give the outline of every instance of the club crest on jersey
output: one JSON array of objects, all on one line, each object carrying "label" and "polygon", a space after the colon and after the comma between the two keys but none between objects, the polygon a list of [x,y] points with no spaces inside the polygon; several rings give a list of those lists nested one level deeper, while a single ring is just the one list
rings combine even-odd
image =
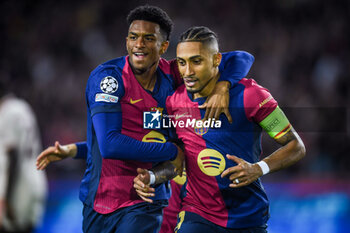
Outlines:
[{"label": "club crest on jersey", "polygon": [[160,107],[151,107],[150,110],[152,112],[154,112],[159,111],[162,115],[162,112],[164,108]]},{"label": "club crest on jersey", "polygon": [[209,127],[205,127],[201,126],[203,127],[197,127],[195,124],[194,131],[197,135],[203,135],[207,133],[209,129]]},{"label": "club crest on jersey", "polygon": [[118,89],[118,83],[116,79],[114,77],[110,76],[107,76],[103,78],[100,84],[100,88],[103,92],[108,94],[116,92]]},{"label": "club crest on jersey", "polygon": [[197,159],[197,163],[201,171],[205,174],[209,176],[217,176],[221,174],[224,170],[226,166],[226,162],[222,154],[216,150],[212,149],[203,149],[198,155]]}]

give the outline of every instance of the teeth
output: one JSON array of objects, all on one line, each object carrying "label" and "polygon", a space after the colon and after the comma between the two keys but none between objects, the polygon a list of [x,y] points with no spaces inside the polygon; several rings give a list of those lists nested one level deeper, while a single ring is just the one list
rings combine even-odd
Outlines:
[{"label": "teeth", "polygon": [[139,56],[146,55],[144,53],[134,53],[135,55]]}]

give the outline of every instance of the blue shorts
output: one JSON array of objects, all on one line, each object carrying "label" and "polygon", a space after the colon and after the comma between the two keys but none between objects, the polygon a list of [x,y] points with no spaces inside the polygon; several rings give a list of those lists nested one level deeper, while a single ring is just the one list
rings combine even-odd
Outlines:
[{"label": "blue shorts", "polygon": [[144,233],[157,233],[160,229],[162,218],[163,209],[167,204],[166,199],[161,201],[154,201],[154,203],[148,203],[144,202],[131,206],[119,209],[109,214],[102,214],[98,213],[90,207],[84,204],[83,213],[83,232],[86,233]]},{"label": "blue shorts", "polygon": [[267,225],[262,226],[260,227],[256,227],[237,229],[225,228],[215,224],[205,219],[199,215],[191,212],[186,211],[181,211],[178,216],[178,221],[177,225],[175,229],[175,233],[267,233]]}]

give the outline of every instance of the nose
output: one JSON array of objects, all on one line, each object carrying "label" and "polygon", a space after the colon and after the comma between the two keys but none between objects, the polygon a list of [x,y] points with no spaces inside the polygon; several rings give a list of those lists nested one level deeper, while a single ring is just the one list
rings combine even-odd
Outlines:
[{"label": "nose", "polygon": [[194,72],[190,64],[187,64],[185,68],[185,72],[183,76],[186,77],[192,76],[194,73]]},{"label": "nose", "polygon": [[138,48],[143,48],[145,46],[144,41],[142,37],[138,37],[136,41],[136,42],[135,46]]}]

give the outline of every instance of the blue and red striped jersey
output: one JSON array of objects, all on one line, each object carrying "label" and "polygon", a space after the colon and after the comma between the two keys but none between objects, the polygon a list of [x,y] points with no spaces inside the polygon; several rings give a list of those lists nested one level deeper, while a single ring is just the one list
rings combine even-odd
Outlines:
[{"label": "blue and red striped jersey", "polygon": [[254,80],[243,78],[230,89],[230,101],[229,110],[234,122],[230,124],[224,114],[220,116],[221,125],[217,127],[209,127],[199,126],[193,123],[203,118],[205,111],[197,107],[203,104],[206,98],[192,99],[192,94],[188,93],[184,85],[178,88],[174,94],[168,98],[166,104],[169,116],[176,126],[176,132],[178,136],[184,143],[187,178],[186,195],[183,200],[182,210],[196,213],[208,220],[223,227],[232,228],[244,228],[265,225],[269,216],[268,212],[269,206],[267,196],[259,179],[247,186],[239,188],[229,188],[230,181],[228,177],[221,178],[220,174],[229,167],[234,167],[236,163],[226,158],[226,154],[234,155],[252,163],[258,162],[261,154],[261,137],[262,129],[258,123],[271,113],[277,106],[277,102],[273,99],[268,90],[258,85]]},{"label": "blue and red striped jersey", "polygon": [[[87,205],[93,207],[95,211],[104,214],[110,213],[119,208],[133,205],[142,201],[137,195],[133,187],[133,179],[137,174],[136,170],[138,167],[148,169],[160,162],[171,159],[176,153],[176,147],[167,141],[172,133],[167,129],[145,129],[143,123],[143,116],[144,112],[159,110],[162,114],[166,113],[165,103],[167,97],[173,94],[174,90],[181,82],[175,61],[167,61],[161,58],[157,70],[157,79],[153,92],[145,90],[136,79],[131,69],[127,55],[107,62],[99,66],[91,73],[86,87],[87,115],[87,154],[86,159],[87,167],[80,187],[80,199]],[[223,54],[223,61],[219,68],[233,85],[247,73],[254,60],[253,56],[245,52],[231,52]],[[156,187],[156,194],[155,199],[169,199],[169,184],[163,184]]]}]

